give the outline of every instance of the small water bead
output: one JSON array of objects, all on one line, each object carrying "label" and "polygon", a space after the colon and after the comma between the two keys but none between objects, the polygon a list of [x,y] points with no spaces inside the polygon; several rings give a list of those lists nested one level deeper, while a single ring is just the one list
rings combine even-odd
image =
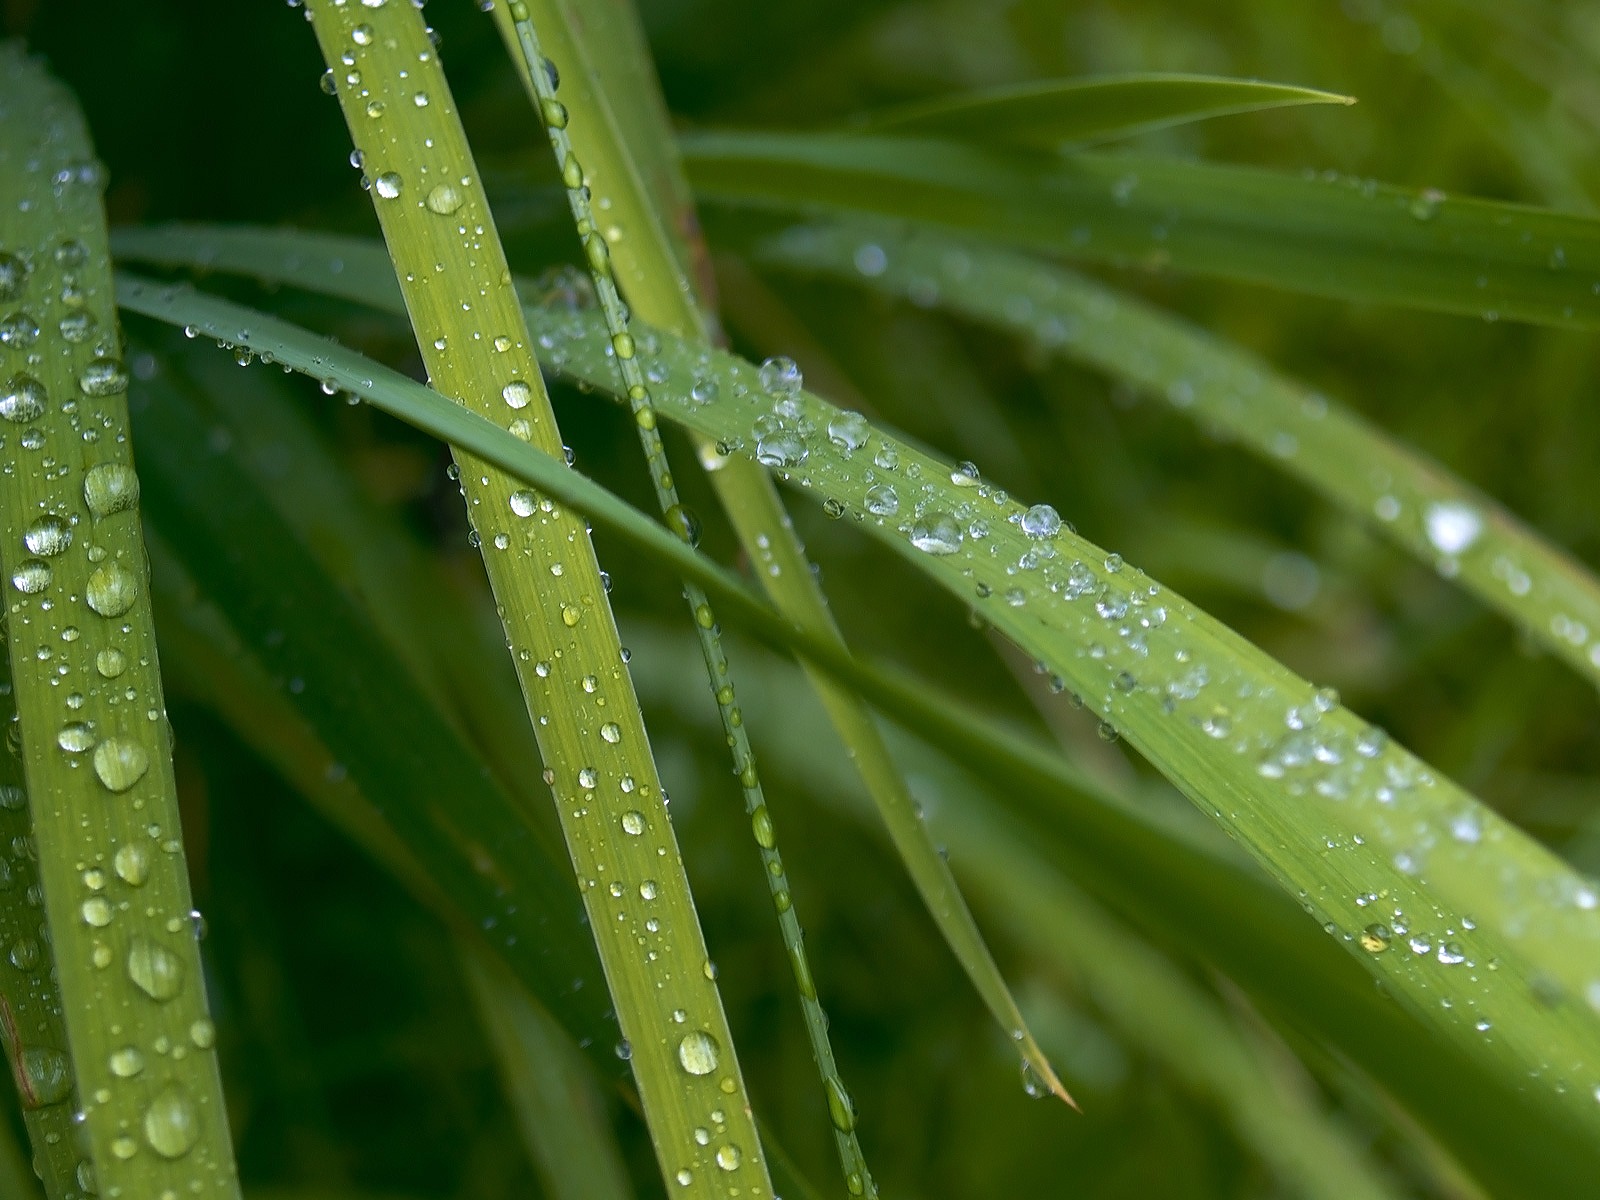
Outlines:
[{"label": "small water bead", "polygon": [[79,386],[86,396],[100,397],[117,394],[128,390],[128,375],[123,363],[119,360],[107,357],[97,357],[89,363],[79,377]]},{"label": "small water bead", "polygon": [[1365,927],[1358,938],[1358,942],[1362,949],[1371,954],[1377,954],[1387,950],[1394,935],[1392,930],[1386,925],[1379,923],[1374,923]]},{"label": "small water bead", "polygon": [[97,653],[95,663],[97,671],[105,678],[115,678],[121,675],[127,669],[127,657],[122,651],[113,647],[104,649]]},{"label": "small water bead", "polygon": [[23,544],[30,553],[44,558],[62,553],[71,545],[72,531],[67,521],[56,515],[46,515],[31,523],[23,534]]},{"label": "small water bead", "polygon": [[355,26],[351,32],[352,41],[359,46],[370,46],[374,40],[373,28],[367,24],[363,23]]},{"label": "small water bead", "polygon": [[12,583],[16,590],[24,594],[36,594],[45,590],[52,583],[53,571],[48,563],[38,559],[33,559],[22,562],[13,574]]},{"label": "small water bead", "polygon": [[960,525],[948,514],[935,514],[926,519],[914,523],[910,532],[910,543],[918,549],[937,556],[949,555],[958,551],[965,535]]},{"label": "small water bead", "polygon": [[848,1133],[854,1130],[857,1119],[854,1103],[840,1080],[831,1076],[824,1081],[830,1118],[835,1127],[842,1132]]},{"label": "small water bead", "polygon": [[1053,507],[1047,504],[1038,504],[1027,509],[1020,518],[1021,529],[1028,536],[1034,538],[1045,538],[1054,537],[1060,530],[1062,526],[1061,518]]},{"label": "small water bead", "polygon": [[982,481],[980,471],[976,464],[969,461],[963,461],[950,471],[950,481],[958,487],[975,487]]},{"label": "small water bead", "polygon": [[870,439],[871,429],[865,417],[855,411],[846,411],[836,414],[829,422],[827,428],[828,435],[831,442],[847,452],[853,452],[865,446]]},{"label": "small water bead", "polygon": [[714,1156],[718,1167],[725,1171],[733,1171],[738,1168],[742,1160],[742,1154],[738,1147],[732,1143],[728,1143],[719,1148]]},{"label": "small water bead", "polygon": [[514,379],[503,386],[502,391],[502,396],[506,404],[513,409],[520,409],[526,407],[532,399],[533,391],[528,383],[519,379]]},{"label": "small water bead", "polygon": [[451,215],[461,208],[464,202],[464,195],[458,187],[446,182],[434,186],[428,193],[425,199],[425,203],[429,210],[439,215]]},{"label": "small water bead", "polygon": [[644,880],[639,886],[639,893],[642,899],[648,901],[652,901],[656,899],[658,895],[658,884],[653,880]]},{"label": "small water bead", "polygon": [[675,1177],[678,1185],[686,1187],[693,1182],[693,1172],[687,1168],[682,1168],[676,1172]]},{"label": "small water bead", "polygon": [[171,1160],[180,1159],[189,1152],[199,1139],[200,1131],[198,1115],[187,1093],[178,1085],[174,1084],[159,1092],[151,1101],[144,1114],[143,1127],[146,1142],[161,1157]]},{"label": "small water bead", "polygon": [[148,851],[141,845],[134,843],[125,843],[116,852],[113,859],[113,867],[118,877],[130,886],[141,887],[148,879],[150,862]]},{"label": "small water bead", "polygon": [[690,390],[691,399],[697,403],[705,405],[713,403],[717,400],[720,389],[716,380],[709,378],[700,378],[695,381]]},{"label": "small water bead", "polygon": [[8,959],[13,967],[20,971],[30,972],[39,965],[42,957],[39,943],[32,938],[23,937],[15,941],[8,950]]},{"label": "small water bead", "polygon": [[190,1041],[197,1049],[206,1050],[213,1048],[216,1042],[216,1027],[210,1019],[201,1017],[192,1022],[189,1029]]},{"label": "small water bead", "polygon": [[801,370],[793,359],[786,356],[773,356],[764,360],[759,369],[758,378],[763,389],[770,395],[782,397],[792,396],[799,392],[803,385],[803,376]]},{"label": "small water bead", "polygon": [[61,337],[70,343],[77,344],[84,342],[92,335],[97,322],[92,313],[85,309],[80,309],[63,316],[57,324]]},{"label": "small water bead", "polygon": [[65,725],[57,732],[57,745],[70,753],[81,753],[89,750],[95,743],[93,729],[89,724],[81,722],[72,722]]},{"label": "small water bead", "polygon": [[135,937],[129,947],[125,962],[128,977],[146,996],[158,1001],[168,1001],[177,996],[183,987],[184,965],[176,955],[159,944],[145,937]]},{"label": "small water bead", "polygon": [[783,427],[779,427],[765,434],[758,435],[756,443],[756,458],[761,465],[777,467],[792,467],[801,465],[809,455],[809,449],[798,433]]},{"label": "small water bead", "polygon": [[1458,502],[1441,502],[1429,505],[1424,514],[1425,529],[1429,541],[1440,553],[1453,557],[1465,552],[1477,541],[1483,531],[1483,520],[1478,511],[1466,504]]},{"label": "small water bead", "polygon": [[48,393],[44,384],[32,375],[19,372],[8,379],[0,393],[0,417],[15,423],[35,421],[47,411]]},{"label": "small water bead", "polygon": [[94,749],[93,764],[96,775],[108,790],[119,793],[129,790],[147,773],[149,766],[148,753],[141,744],[130,738],[115,736],[102,740]]},{"label": "small water bead", "polygon": [[864,505],[868,512],[880,516],[891,516],[899,511],[899,499],[894,486],[884,483],[871,485],[865,494]]},{"label": "small water bead", "polygon": [[593,767],[584,767],[578,773],[578,782],[580,787],[586,790],[593,790],[598,784],[598,773]]},{"label": "small water bead", "polygon": [[0,251],[0,302],[9,302],[19,299],[25,289],[29,270],[28,264],[21,258],[9,252]]},{"label": "small water bead", "polygon": [[395,199],[400,195],[403,188],[403,180],[400,174],[389,170],[378,175],[374,181],[373,188],[382,199]]},{"label": "small water bead", "polygon": [[135,1077],[143,1071],[146,1062],[142,1053],[136,1046],[128,1045],[113,1052],[110,1057],[109,1064],[112,1073],[120,1078],[126,1079]]},{"label": "small water bead", "polygon": [[692,510],[681,504],[673,504],[664,514],[665,523],[678,537],[692,547],[698,547],[701,538],[702,528],[699,518]]},{"label": "small water bead", "polygon": [[84,494],[87,507],[96,518],[102,518],[133,508],[137,503],[139,496],[138,478],[133,468],[124,464],[107,463],[94,466],[85,475]]},{"label": "small water bead", "polygon": [[95,928],[103,928],[110,924],[114,915],[114,911],[109,901],[104,896],[92,896],[83,902],[80,911],[84,923]]},{"label": "small water bead", "polygon": [[646,822],[643,814],[637,810],[629,810],[622,815],[619,823],[624,832],[632,836],[640,836],[644,831]]},{"label": "small water bead", "polygon": [[617,744],[621,739],[620,726],[614,722],[608,722],[601,726],[600,733],[603,740],[611,744]]},{"label": "small water bead", "polygon": [[720,1047],[715,1038],[706,1030],[693,1030],[680,1040],[677,1053],[682,1068],[690,1075],[699,1076],[709,1075],[717,1069],[719,1063]]},{"label": "small water bead", "polygon": [[40,331],[38,324],[27,311],[18,310],[0,320],[0,345],[16,349],[24,349],[35,341]]},{"label": "small water bead", "polygon": [[20,1064],[22,1079],[25,1086],[22,1090],[25,1107],[38,1108],[62,1102],[72,1094],[73,1078],[69,1061],[64,1053],[53,1048],[29,1047],[22,1051]]},{"label": "small water bead", "polygon": [[90,575],[85,592],[85,600],[93,611],[108,618],[122,615],[134,604],[138,593],[137,579],[113,561],[98,568]]}]

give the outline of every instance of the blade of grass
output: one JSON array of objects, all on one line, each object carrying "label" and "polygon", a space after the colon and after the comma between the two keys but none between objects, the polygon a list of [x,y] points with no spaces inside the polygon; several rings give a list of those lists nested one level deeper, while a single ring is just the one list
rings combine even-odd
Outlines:
[{"label": "blade of grass", "polygon": [[1355,104],[1354,97],[1292,85],[1208,75],[1139,73],[1125,75],[1036,81],[962,93],[866,114],[850,131],[955,140],[975,139],[1042,151],[1101,142],[1217,117],[1293,106]]},{"label": "blade of grass", "polygon": [[0,1122],[0,1194],[20,1200],[33,1200],[41,1194],[38,1180],[30,1169],[22,1149],[12,1136],[9,1122]]},{"label": "blade of grass", "polygon": [[0,506],[0,559],[11,585],[8,613],[10,659],[33,834],[71,1057],[52,1074],[76,1078],[89,1168],[103,1194],[235,1197],[239,1194],[206,995],[182,841],[137,508],[138,487],[127,436],[126,388],[100,193],[103,178],[73,99],[15,44],[0,48],[0,269],[6,301],[22,305],[38,335],[0,351],[0,412],[11,426]]},{"label": "blade of grass", "polygon": [[[630,304],[642,320],[687,338],[708,339],[717,327],[703,300],[699,306],[682,263],[696,263],[695,277],[708,279],[711,273],[665,111],[657,93],[639,82],[652,76],[630,6],[613,0],[584,6],[581,18],[569,0],[535,0],[527,6],[548,33],[558,61],[581,65],[568,71],[572,111],[580,117],[566,129],[611,227],[619,233],[605,258],[615,263]],[[944,938],[1004,1033],[1015,1041],[1026,1069],[1055,1095],[1072,1101],[1028,1028],[941,855],[931,841],[869,715],[859,699],[810,667],[806,668],[876,802],[902,860]],[[701,435],[696,447],[715,491],[770,601],[785,615],[819,635],[840,639],[826,599],[771,480],[758,464],[719,454],[713,441]],[[850,1116],[838,1079],[825,1079],[831,1117]],[[492,10],[503,36],[516,53],[518,36],[508,6]],[[848,1177],[860,1153],[841,1143]],[[803,997],[815,976],[806,966],[800,987]],[[774,897],[789,890],[774,879]],[[710,294],[710,284],[701,283],[701,298]],[[810,1022],[822,1020],[819,1007]]]},{"label": "blade of grass", "polygon": [[499,963],[467,944],[461,953],[466,976],[485,1027],[497,1051],[497,1063],[517,1115],[519,1128],[550,1200],[629,1200],[633,1195],[592,1076],[561,1027],[529,997]]},{"label": "blade of grass", "polygon": [[[615,1005],[664,1179],[676,1180],[689,1197],[736,1187],[755,1197],[770,1195],[771,1187],[724,1012],[593,552],[581,518],[547,510],[515,481],[464,454],[458,461],[468,505],[503,618]],[[306,7],[354,141],[372,181],[377,211],[428,373],[441,390],[506,424],[546,452],[560,452],[560,438],[466,139],[421,14],[410,6],[352,7],[319,1]],[[695,1130],[718,1126],[720,1136],[702,1145]]]},{"label": "blade of grass", "polygon": [[[1195,984],[1167,958],[1076,888],[1030,844],[1025,832],[974,790],[971,778],[919,746],[901,760],[916,763],[919,796],[933,829],[950,848],[953,865],[1029,961],[1081,986],[1133,1046],[1138,1047],[1228,1118],[1242,1142],[1273,1167],[1291,1194],[1328,1199],[1398,1196],[1369,1157],[1299,1092],[1285,1087],[1255,1055],[1255,1048],[1213,996]],[[859,823],[868,811],[865,797],[845,754],[835,753],[821,714],[798,679],[752,654],[748,706],[756,713],[783,714],[783,720],[759,723],[760,743],[790,785]],[[646,705],[666,705],[686,653],[681,640],[660,629],[632,627],[629,635],[645,667],[634,674]]]},{"label": "blade of grass", "polygon": [[[124,305],[231,342],[252,344],[268,356],[357,393],[393,414],[521,475],[537,488],[586,512],[600,525],[681,574],[693,573],[711,597],[768,645],[802,654],[971,767],[1025,808],[1038,800],[1052,817],[1063,807],[1073,813],[1072,842],[1057,843],[1078,876],[1096,877],[1141,911],[1150,892],[1168,897],[1163,915],[1201,942],[1226,929],[1211,947],[1270,991],[1302,984],[1286,963],[1316,964],[1316,984],[1299,991],[1299,1007],[1314,1009],[1339,996],[1327,1018],[1343,1030],[1341,1044],[1380,1075],[1394,1063],[1388,1081],[1428,1112],[1455,1149],[1509,1193],[1537,1195],[1565,1189],[1593,1169],[1595,1141],[1558,1088],[1529,1089],[1525,1070],[1501,1046],[1464,1037],[1427,1006],[1410,1006],[1415,1024],[1331,967],[1322,950],[1310,951],[1299,916],[1285,924],[1279,893],[1258,890],[1253,880],[1203,865],[1169,827],[1157,838],[1149,816],[1115,805],[1097,808],[1076,803],[1083,785],[1053,755],[999,731],[984,718],[900,677],[862,666],[832,643],[788,624],[671,534],[561,464],[402,376],[281,321],[181,287],[160,288],[123,277],[118,298]],[[587,361],[561,360],[593,386],[604,368],[604,331],[598,329]],[[1526,996],[1527,975],[1519,972],[1493,987],[1513,1013]],[[1403,983],[1407,964],[1339,955]],[[1123,872],[1149,868],[1139,890],[1127,892]],[[575,318],[564,313],[548,327],[570,338]],[[1366,930],[1374,954],[1383,956],[1392,941]],[[1523,885],[1524,873],[1514,868],[1500,876],[1513,889]],[[1433,1085],[1446,1075],[1470,1084],[1463,1089]],[[1478,1099],[1487,1093],[1501,1096],[1501,1104],[1487,1111]],[[1542,972],[1539,993],[1547,1000],[1557,995]],[[723,375],[730,388],[741,383],[736,366]],[[686,410],[694,405],[668,393],[663,400]],[[1100,854],[1080,855],[1074,848],[1087,840]],[[1494,821],[1490,843],[1504,841],[1504,828]],[[1477,988],[1483,980],[1471,967],[1465,981]],[[1393,782],[1413,808],[1403,776]],[[1357,910],[1376,901],[1357,892]],[[1104,856],[1109,853],[1121,866],[1108,872]],[[1574,1013],[1564,990],[1558,1008]],[[1477,810],[1467,805],[1462,814],[1476,820]]]},{"label": "blade of grass", "polygon": [[[710,601],[696,583],[685,581],[684,594],[702,653],[702,666],[715,701],[794,978],[810,1045],[821,1079],[842,1172],[849,1193],[875,1199],[878,1193],[855,1132],[856,1111],[840,1075],[806,950],[800,920],[737,697],[736,685]],[[511,24],[499,23],[542,117],[562,177],[612,347],[622,390],[628,401],[658,505],[669,528],[691,546],[699,540],[698,519],[683,507],[657,424],[656,414],[612,268],[608,242],[597,226],[584,171],[568,134],[572,114],[556,96],[557,70],[551,70],[526,6],[503,9]],[[577,109],[580,129],[593,110],[586,106]]]},{"label": "blade of grass", "polygon": [[[1164,398],[1178,411],[1204,425],[1220,427],[1259,456],[1304,482],[1352,515],[1501,612],[1591,682],[1600,683],[1600,583],[1589,570],[1491,500],[1344,407],[1274,371],[1268,363],[1134,297],[1038,260],[921,230],[873,226],[816,226],[790,230],[763,244],[761,260],[820,273],[938,306],[1014,334]],[[866,246],[882,269],[867,277],[856,268]]]},{"label": "blade of grass", "polygon": [[973,145],[891,138],[790,134],[703,133],[683,139],[691,178],[701,198],[790,212],[868,214],[920,221],[994,241],[1080,260],[1212,275],[1332,298],[1582,329],[1600,328],[1600,220],[1527,206],[1455,197],[1336,175],[1303,174],[1121,154],[1025,155]]}]

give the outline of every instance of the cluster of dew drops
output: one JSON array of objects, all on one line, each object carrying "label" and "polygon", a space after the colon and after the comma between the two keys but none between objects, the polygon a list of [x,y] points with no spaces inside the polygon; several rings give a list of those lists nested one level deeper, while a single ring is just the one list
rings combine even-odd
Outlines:
[{"label": "cluster of dew drops", "polygon": [[[52,688],[62,691],[65,716],[53,740],[72,768],[86,763],[103,794],[118,799],[133,791],[150,770],[151,750],[135,733],[100,736],[73,677],[70,648],[93,622],[93,681],[88,687],[111,705],[137,703],[138,691],[116,684],[130,666],[130,652],[117,644],[134,630],[122,620],[139,599],[139,580],[93,540],[94,524],[136,506],[138,477],[126,463],[102,460],[82,474],[81,499],[90,519],[86,529],[76,504],[64,504],[35,518],[23,530],[11,557],[9,637],[19,640],[33,622],[29,610],[47,614],[64,604],[80,609],[81,616],[56,617],[60,646],[41,644],[33,651]],[[46,482],[71,476],[67,447],[56,457],[41,421],[54,405],[93,457],[104,433],[121,438],[114,421],[92,403],[125,392],[129,381],[113,331],[100,328],[78,275],[88,251],[75,239],[54,246],[51,295],[25,255],[0,249],[0,427],[24,454],[4,460],[3,474],[32,473]],[[144,839],[127,840],[81,871],[80,921],[95,934],[108,929],[150,879],[154,860],[149,844],[174,854],[180,843],[153,823]],[[188,1091],[176,1081],[149,1088],[139,1121],[120,1130],[110,1143],[112,1155],[127,1161],[147,1148],[165,1160],[182,1160],[199,1140],[199,1114]],[[95,968],[103,971],[120,964],[121,974],[145,1000],[166,1006],[186,991],[185,964],[178,954],[148,935],[134,933],[119,956],[107,941],[95,936],[89,951]],[[143,1076],[152,1057],[175,1062],[215,1044],[212,1022],[200,1016],[181,1040],[159,1035],[144,1047],[130,1042],[114,1050],[106,1064],[112,1081],[131,1081]],[[26,1047],[20,1057],[26,1097],[34,1107],[72,1100],[72,1072],[64,1053],[55,1047]],[[72,395],[55,396],[40,375],[51,346],[80,362]],[[33,938],[23,936],[6,949],[6,965],[26,975],[47,968],[49,957]],[[52,590],[59,566],[74,553],[84,554],[90,570],[81,597]],[[92,166],[62,172],[56,186],[98,185],[100,170]],[[201,927],[196,913],[169,919],[167,933],[192,936]],[[21,788],[0,788],[0,808],[22,810],[28,802]],[[95,1192],[95,1179],[85,1146],[77,1182],[87,1195]],[[21,726],[14,721],[6,739],[13,753],[21,753]],[[102,1087],[90,1099],[101,1105],[112,1102],[112,1090]],[[87,1117],[80,1110],[74,1123],[86,1143]],[[11,878],[11,867],[0,859],[0,887]],[[28,898],[38,908],[43,897],[34,883]],[[159,723],[163,714],[151,707],[147,722]],[[128,802],[143,807],[136,793]]]}]

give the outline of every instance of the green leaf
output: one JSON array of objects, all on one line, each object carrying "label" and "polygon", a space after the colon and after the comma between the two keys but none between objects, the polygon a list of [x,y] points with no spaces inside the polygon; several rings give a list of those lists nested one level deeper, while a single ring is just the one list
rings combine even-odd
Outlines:
[{"label": "green leaf", "polygon": [[784,212],[870,214],[928,223],[1020,247],[1084,261],[1211,275],[1333,298],[1583,329],[1600,327],[1600,220],[1528,206],[1446,196],[1328,173],[1304,174],[1131,155],[1082,153],[1059,158],[911,139],[797,134],[704,133],[684,137],[691,179],[702,198]]},{"label": "green leaf", "polygon": [[[1589,681],[1600,684],[1600,583],[1589,569],[1481,493],[1340,404],[1275,372],[1269,364],[1152,305],[1046,262],[928,231],[874,224],[793,228],[764,243],[757,253],[763,261],[811,270],[956,312],[1137,385],[1196,422],[1225,431],[1260,457],[1315,489],[1349,514],[1494,607]],[[882,253],[883,269],[864,277],[855,264],[864,246]]]},{"label": "green leaf", "polygon": [[[0,483],[0,559],[9,588],[5,608],[19,756],[25,780],[46,928],[52,951],[68,1044],[45,1043],[60,1031],[55,1021],[22,1030],[21,1080],[32,1105],[76,1106],[69,1151],[79,1159],[69,1191],[96,1182],[102,1195],[237,1198],[239,1190],[197,938],[151,609],[125,398],[129,375],[122,360],[101,196],[103,177],[74,99],[15,43],[0,46],[0,297],[28,332],[0,347],[0,413],[7,421],[5,468]],[[45,1145],[39,1153],[58,1189],[62,1151]],[[35,953],[28,971],[47,969],[49,961]],[[12,977],[5,988],[38,986]]]},{"label": "green leaf", "polygon": [[1353,97],[1297,86],[1209,75],[1141,73],[1111,76],[1040,81],[968,92],[868,114],[850,131],[1013,145],[1020,148],[1047,150],[1110,140],[1226,115],[1303,105],[1354,105]]}]

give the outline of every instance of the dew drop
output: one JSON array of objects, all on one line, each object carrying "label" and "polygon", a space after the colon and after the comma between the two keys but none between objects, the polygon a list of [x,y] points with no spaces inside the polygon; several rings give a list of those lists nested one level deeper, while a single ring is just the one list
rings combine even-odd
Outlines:
[{"label": "dew drop", "polygon": [[533,393],[529,384],[519,379],[514,379],[502,387],[502,396],[506,404],[514,409],[520,409],[525,407],[530,403]]},{"label": "dew drop", "polygon": [[878,483],[869,488],[865,494],[864,503],[868,512],[880,516],[892,516],[899,510],[899,498],[893,486],[885,483]]},{"label": "dew drop", "polygon": [[631,836],[640,836],[644,831],[646,822],[643,814],[637,810],[629,810],[623,814],[619,821],[623,831]]},{"label": "dew drop", "polygon": [[85,599],[91,609],[102,616],[113,617],[120,616],[131,608],[137,596],[137,581],[133,575],[115,563],[108,563],[94,570],[89,579],[85,591]]},{"label": "dew drop", "polygon": [[1378,923],[1374,923],[1365,927],[1359,937],[1359,944],[1363,950],[1371,954],[1379,954],[1387,949],[1393,936],[1392,932],[1388,926]]},{"label": "dew drop", "polygon": [[1454,557],[1469,549],[1478,539],[1483,529],[1483,521],[1477,510],[1466,504],[1452,501],[1432,504],[1426,510],[1424,520],[1428,540],[1440,553]]},{"label": "dew drop", "polygon": [[52,569],[46,561],[33,559],[22,562],[12,575],[12,582],[17,591],[26,594],[35,594],[44,590],[50,585],[53,575]]},{"label": "dew drop", "polygon": [[25,1107],[38,1108],[62,1102],[71,1095],[73,1080],[69,1061],[64,1053],[53,1048],[32,1047],[22,1050],[20,1066],[24,1084],[23,1095]]},{"label": "dew drop", "polygon": [[22,423],[35,420],[44,415],[47,407],[48,393],[43,383],[36,378],[25,373],[17,373],[9,378],[0,392],[0,416],[15,423]]},{"label": "dew drop", "polygon": [[127,1079],[135,1077],[143,1071],[146,1062],[142,1053],[136,1046],[128,1045],[115,1051],[110,1055],[109,1064],[112,1073],[119,1078]]},{"label": "dew drop", "polygon": [[401,175],[396,172],[390,171],[382,173],[376,177],[373,187],[378,196],[384,199],[395,199],[400,195],[403,187],[403,181]]},{"label": "dew drop", "polygon": [[832,443],[848,452],[853,452],[865,446],[870,439],[871,429],[865,417],[855,411],[845,411],[834,416],[829,422],[827,428],[829,438]]},{"label": "dew drop", "polygon": [[142,886],[148,878],[149,870],[149,855],[143,846],[135,843],[125,843],[116,852],[113,859],[113,867],[118,877],[126,883],[134,887]]},{"label": "dew drop", "polygon": [[9,302],[20,298],[25,288],[29,269],[27,263],[19,257],[8,252],[0,251],[0,302]]},{"label": "dew drop", "polygon": [[59,516],[47,515],[38,519],[28,526],[23,535],[23,542],[29,553],[44,557],[54,556],[63,552],[71,545],[72,531],[70,525]]},{"label": "dew drop", "polygon": [[621,739],[621,733],[619,725],[613,721],[601,725],[600,732],[602,739],[611,744],[617,744]]},{"label": "dew drop", "polygon": [[182,990],[184,965],[175,954],[148,938],[135,937],[129,947],[126,958],[126,968],[129,979],[146,995],[158,1001],[172,1000]]},{"label": "dew drop", "polygon": [[830,1076],[824,1081],[830,1118],[835,1128],[845,1133],[853,1131],[856,1125],[856,1111],[852,1100],[839,1078]]},{"label": "dew drop", "polygon": [[91,513],[98,519],[132,508],[139,499],[139,481],[132,467],[124,464],[104,463],[91,468],[85,475],[84,488],[85,501]]},{"label": "dew drop", "polygon": [[683,1036],[678,1047],[678,1057],[681,1065],[688,1074],[699,1076],[709,1075],[718,1068],[720,1047],[709,1031],[695,1030]]},{"label": "dew drop", "polygon": [[911,544],[918,549],[930,554],[941,556],[952,554],[959,550],[964,534],[958,523],[950,516],[943,514],[935,514],[927,519],[913,524],[910,535]]},{"label": "dew drop", "polygon": [[144,1114],[143,1127],[146,1141],[157,1154],[169,1160],[179,1159],[188,1153],[198,1141],[200,1132],[197,1113],[186,1092],[179,1085],[172,1085],[158,1093],[151,1101]]},{"label": "dew drop", "polygon": [[94,744],[95,740],[92,727],[84,722],[72,722],[62,726],[57,735],[57,745],[70,753],[81,753],[90,749]]},{"label": "dew drop", "polygon": [[786,356],[773,356],[764,360],[759,370],[758,377],[761,386],[769,394],[782,397],[791,396],[799,392],[803,384],[803,374],[793,359]]},{"label": "dew drop", "polygon": [[126,392],[128,385],[128,376],[122,361],[106,357],[97,357],[89,363],[79,377],[79,386],[86,396],[100,397]]},{"label": "dew drop", "polygon": [[1047,538],[1055,536],[1060,530],[1062,525],[1061,519],[1055,509],[1047,504],[1039,504],[1031,507],[1023,513],[1020,523],[1023,532],[1031,538]]},{"label": "dew drop", "polygon": [[459,210],[464,202],[464,196],[458,187],[446,182],[434,186],[427,194],[425,202],[429,210],[439,215],[449,215]]},{"label": "dew drop", "polygon": [[119,793],[129,790],[147,773],[150,758],[143,746],[131,738],[113,736],[100,741],[93,752],[93,764],[96,774],[107,789]]},{"label": "dew drop", "polygon": [[119,676],[127,669],[127,657],[121,650],[111,647],[103,649],[97,653],[95,661],[97,671],[105,678],[115,678]]},{"label": "dew drop", "polygon": [[736,1170],[742,1161],[742,1154],[738,1147],[732,1143],[728,1143],[719,1148],[714,1156],[719,1169],[730,1172]]},{"label": "dew drop", "polygon": [[91,896],[81,904],[81,915],[84,923],[94,928],[104,928],[110,924],[115,913],[108,900],[102,896]]}]

